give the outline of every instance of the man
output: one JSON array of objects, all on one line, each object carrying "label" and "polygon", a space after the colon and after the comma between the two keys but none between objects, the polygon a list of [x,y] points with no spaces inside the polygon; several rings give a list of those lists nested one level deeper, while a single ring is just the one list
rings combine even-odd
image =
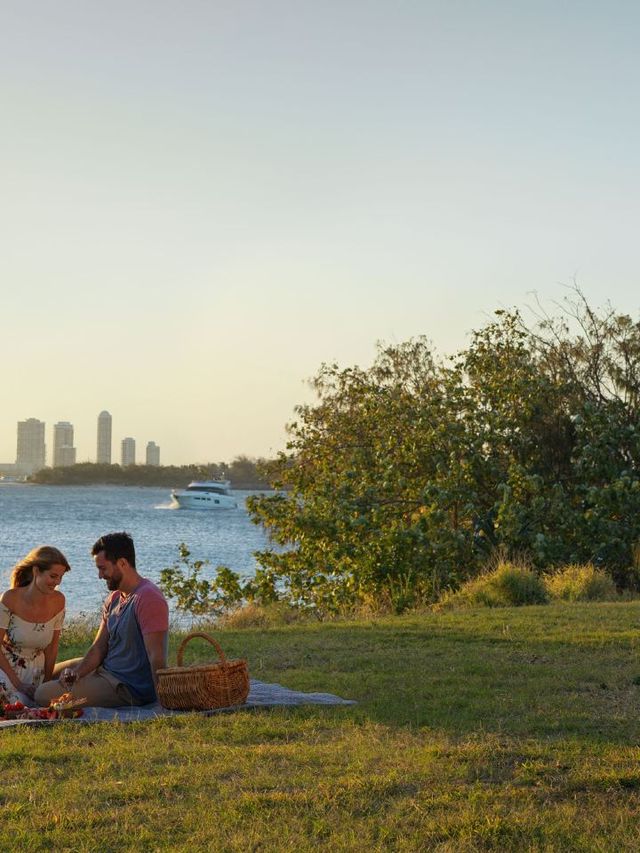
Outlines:
[{"label": "man", "polygon": [[103,607],[101,623],[94,642],[84,657],[63,662],[57,665],[53,674],[59,679],[44,683],[36,690],[35,699],[42,707],[68,689],[76,699],[85,698],[88,706],[113,707],[145,704],[156,700],[156,671],[166,666],[168,630],[168,605],[162,593],[152,582],[137,573],[133,538],[126,532],[108,534],[98,539],[91,550],[100,578],[105,580],[110,592]]}]

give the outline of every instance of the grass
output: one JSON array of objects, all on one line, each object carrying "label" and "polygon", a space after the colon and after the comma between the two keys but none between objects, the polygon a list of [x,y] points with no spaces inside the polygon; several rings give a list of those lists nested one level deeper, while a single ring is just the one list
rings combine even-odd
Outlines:
[{"label": "grass", "polygon": [[[0,733],[0,842],[6,850],[125,851],[369,850],[378,851],[634,851],[640,849],[639,602],[622,602],[471,610],[327,624],[301,624],[269,629],[225,630],[221,639],[229,656],[247,656],[253,676],[297,689],[331,691],[360,701],[355,707],[278,709],[205,718],[192,715],[144,724],[77,725],[71,722],[44,728],[17,728]],[[192,641],[186,657],[210,658],[206,644]],[[77,630],[61,655],[77,654],[82,638]],[[180,638],[172,635],[173,654]]]}]

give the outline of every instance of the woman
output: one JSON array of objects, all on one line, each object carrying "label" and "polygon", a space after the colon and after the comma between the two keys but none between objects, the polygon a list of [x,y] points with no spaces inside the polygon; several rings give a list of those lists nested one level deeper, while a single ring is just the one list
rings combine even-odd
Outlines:
[{"label": "woman", "polygon": [[14,567],[11,578],[11,588],[0,597],[0,701],[7,702],[21,701],[25,704],[32,702],[35,690],[43,680],[51,680],[58,649],[59,638],[64,618],[65,598],[57,589],[65,573],[70,570],[69,563],[61,551],[51,546],[39,546],[31,551]]}]

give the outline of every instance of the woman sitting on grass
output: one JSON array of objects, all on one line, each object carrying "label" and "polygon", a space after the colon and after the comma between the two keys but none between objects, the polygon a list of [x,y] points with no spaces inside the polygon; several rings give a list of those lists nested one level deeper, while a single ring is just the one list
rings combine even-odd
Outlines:
[{"label": "woman sitting on grass", "polygon": [[59,637],[64,618],[65,598],[57,589],[65,573],[70,570],[69,563],[61,551],[51,546],[41,546],[32,550],[14,567],[11,578],[11,588],[0,597],[0,702],[16,702],[31,703],[36,689],[41,682],[51,679],[58,650]]}]

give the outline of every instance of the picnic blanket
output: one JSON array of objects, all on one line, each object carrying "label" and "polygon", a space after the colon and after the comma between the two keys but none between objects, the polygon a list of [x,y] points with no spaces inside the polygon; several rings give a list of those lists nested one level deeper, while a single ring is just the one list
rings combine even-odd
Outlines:
[{"label": "picnic blanket", "polygon": [[[246,703],[242,705],[200,712],[194,712],[209,716],[220,713],[226,713],[238,710],[282,706],[295,706],[307,704],[324,705],[349,705],[356,704],[354,700],[345,699],[329,693],[293,691],[278,684],[258,681],[251,679],[250,690]],[[90,723],[116,721],[125,722],[144,721],[156,719],[162,716],[175,716],[193,712],[167,710],[157,703],[133,707],[127,706],[116,708],[85,708],[82,717],[63,721],[75,723]],[[48,721],[34,720],[0,720],[0,728],[22,725],[47,725],[60,722],[59,720]]]}]

